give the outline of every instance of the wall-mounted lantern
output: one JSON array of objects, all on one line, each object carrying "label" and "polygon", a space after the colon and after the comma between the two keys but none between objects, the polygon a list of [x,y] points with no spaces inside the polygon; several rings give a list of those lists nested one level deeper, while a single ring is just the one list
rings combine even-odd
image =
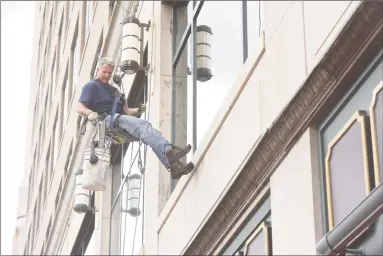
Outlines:
[{"label": "wall-mounted lantern", "polygon": [[82,188],[88,190],[96,191],[100,191],[104,190],[107,178],[107,173],[109,169],[110,161],[110,149],[107,147],[99,147],[92,145],[85,150],[84,158],[84,162],[82,182]]},{"label": "wall-mounted lantern", "polygon": [[210,27],[205,25],[197,25],[196,42],[196,52],[197,76],[197,80],[201,82],[205,82],[210,80],[212,76],[211,67],[211,41],[212,31]]},{"label": "wall-mounted lantern", "polygon": [[120,70],[126,74],[130,75],[135,74],[138,70],[142,69],[146,69],[146,67],[143,67],[143,54],[144,32],[144,28],[149,28],[150,22],[146,23],[140,23],[139,19],[134,17],[125,17],[122,22],[122,29],[121,52],[121,57]]},{"label": "wall-mounted lantern", "polygon": [[78,213],[84,213],[91,209],[89,206],[90,200],[89,201],[90,195],[90,191],[83,189],[82,186],[83,169],[79,169],[75,174],[76,175],[76,179],[75,196],[73,210]]},{"label": "wall-mounted lantern", "polygon": [[141,181],[141,175],[137,173],[133,174],[128,177],[127,184],[124,185],[122,193],[122,200],[121,211],[129,213],[131,216],[135,217],[139,216],[141,212],[139,208],[139,201]]}]

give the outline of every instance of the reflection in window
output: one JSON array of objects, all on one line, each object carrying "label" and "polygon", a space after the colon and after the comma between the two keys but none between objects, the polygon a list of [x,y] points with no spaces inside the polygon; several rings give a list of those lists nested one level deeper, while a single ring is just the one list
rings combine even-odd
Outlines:
[{"label": "reflection in window", "polygon": [[[144,152],[144,148],[143,144],[135,143],[130,143],[123,160],[123,167],[121,172],[122,182],[122,187],[118,196],[120,201],[120,219],[119,224],[120,226],[119,245],[121,255],[128,255],[137,254],[141,248],[143,241],[143,216],[144,208],[143,196],[144,191],[143,184],[143,177],[140,172],[139,163],[139,159],[143,160]],[[135,206],[139,205],[139,207]]]},{"label": "reflection in window", "polygon": [[[172,50],[173,60],[173,118],[172,141],[177,144],[186,144],[183,140],[192,145],[194,152],[210,126],[216,114],[235,82],[242,66],[248,55],[253,53],[258,47],[262,28],[262,4],[258,1],[220,1],[216,2],[206,1],[187,1],[175,4],[173,11],[173,46]],[[206,79],[200,79],[199,68],[206,68],[211,71],[212,77],[206,76]],[[187,156],[188,161],[192,156]]]},{"label": "reflection in window", "polygon": [[245,250],[245,255],[271,255],[271,230],[270,223],[268,222],[263,222],[252,234],[248,240],[246,241]]},{"label": "reflection in window", "polygon": [[371,190],[369,169],[368,150],[366,128],[366,116],[364,111],[357,111],[354,115],[345,125],[343,129],[335,136],[328,146],[328,150],[325,162],[327,198],[329,225],[330,230],[352,211],[365,197]]},{"label": "reflection in window", "polygon": [[92,25],[93,13],[93,1],[86,1],[85,12],[85,23],[84,36],[85,40],[87,38],[90,31],[91,25]]},{"label": "reflection in window", "polygon": [[[204,25],[210,27],[212,31],[210,52],[211,60],[211,66],[213,77],[208,82],[197,82],[197,97],[198,101],[197,108],[197,145],[198,145],[211,123],[214,117],[235,81],[242,66],[242,21],[241,17],[242,11],[242,3],[238,1],[228,1],[212,2],[206,1],[203,6],[197,20],[197,26]],[[218,11],[220,15],[211,15]]]}]

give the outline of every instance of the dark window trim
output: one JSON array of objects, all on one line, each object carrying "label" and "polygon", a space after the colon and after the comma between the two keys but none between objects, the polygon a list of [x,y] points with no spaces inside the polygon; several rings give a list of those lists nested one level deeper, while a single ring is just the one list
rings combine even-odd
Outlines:
[{"label": "dark window trim", "polygon": [[318,135],[317,139],[319,148],[318,152],[319,156],[320,183],[321,191],[320,189],[321,205],[322,231],[325,235],[329,230],[329,219],[327,215],[328,212],[327,199],[325,169],[324,161],[325,155],[323,151],[323,146],[324,148],[322,137],[323,132],[345,106],[349,102],[356,92],[363,84],[367,80],[371,74],[375,69],[383,60],[383,49],[377,55],[367,66],[364,71],[360,74],[358,78],[351,87],[340,100],[336,103],[327,116],[318,126]]},{"label": "dark window trim", "polygon": [[[265,224],[266,220],[270,217],[271,219],[271,195],[269,189],[262,197],[256,205],[248,214],[243,220],[241,224],[238,226],[236,231],[230,238],[218,253],[220,255],[231,255],[239,251],[239,249],[244,248],[244,247],[248,240],[252,235],[261,225]],[[236,242],[241,233],[246,233],[244,240],[239,242]],[[237,246],[233,247],[234,243]],[[273,242],[270,240],[271,244]],[[248,228],[251,227],[251,229]]]}]

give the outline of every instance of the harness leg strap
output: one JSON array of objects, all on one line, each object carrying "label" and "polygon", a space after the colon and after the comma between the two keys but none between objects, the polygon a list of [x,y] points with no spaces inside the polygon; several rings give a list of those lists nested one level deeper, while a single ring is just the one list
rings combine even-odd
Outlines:
[{"label": "harness leg strap", "polygon": [[116,128],[119,124],[119,120],[121,116],[120,114],[117,114],[117,116],[113,121],[113,128]]}]

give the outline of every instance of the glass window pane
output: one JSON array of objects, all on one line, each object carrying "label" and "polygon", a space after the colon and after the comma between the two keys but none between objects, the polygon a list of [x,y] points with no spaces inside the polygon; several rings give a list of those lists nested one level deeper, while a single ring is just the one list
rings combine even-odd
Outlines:
[{"label": "glass window pane", "polygon": [[173,34],[174,32],[175,42],[175,46],[173,50],[173,54],[176,54],[175,53],[178,48],[187,26],[189,22],[192,18],[193,10],[193,3],[194,2],[190,1],[186,4],[184,3],[179,3],[174,7],[173,11],[175,12],[174,29]]},{"label": "glass window pane", "polygon": [[121,213],[120,209],[121,203],[121,197],[119,196],[117,200],[117,202],[115,206],[112,210],[110,225],[111,225],[111,229],[110,227],[111,232],[110,237],[111,235],[110,254],[111,255],[119,255],[120,241],[119,236],[120,238],[120,234],[121,224],[120,226],[121,220]]},{"label": "glass window pane", "polygon": [[[120,225],[120,235],[119,239],[120,247],[120,255],[136,255],[141,248],[142,240],[142,221],[143,201],[142,176],[138,167],[139,151],[141,149],[141,157],[143,162],[144,151],[144,147],[143,143],[140,149],[139,143],[130,143],[124,158],[123,177],[124,178],[128,175],[139,175],[140,179],[125,179],[121,192]],[[136,202],[130,198],[132,191],[136,192],[133,195],[136,199]],[[131,211],[136,209],[139,214],[135,216]],[[136,188],[135,190],[129,191],[129,187],[132,188],[132,186]],[[139,201],[138,207],[134,207],[134,203],[138,203]]]},{"label": "glass window pane", "polygon": [[[183,50],[179,59],[176,65],[175,74],[175,112],[176,116],[174,132],[174,143],[178,145],[184,145],[188,144],[193,145],[193,88],[192,77],[190,74],[191,66],[191,39],[189,36],[188,43]],[[191,154],[190,153],[187,158],[189,162],[191,158]]]},{"label": "glass window pane", "polygon": [[[366,134],[364,132],[361,123],[354,121],[349,127],[345,126],[344,130],[340,131],[341,137],[336,137],[329,146],[329,150],[326,159],[326,177],[327,186],[329,186],[328,195],[329,204],[331,204],[332,208],[329,213],[330,217],[333,221],[330,225],[330,229],[337,224],[359,204],[366,196],[366,190],[370,190],[366,186],[365,182],[360,182],[367,179],[368,171],[365,167],[364,156],[365,155],[363,143],[364,143]],[[344,159],[349,159],[348,161],[344,161]]]},{"label": "glass window pane", "polygon": [[247,250],[247,255],[267,255],[266,246],[265,247],[266,241],[265,233],[262,229],[254,238],[249,244]]},{"label": "glass window pane", "polygon": [[[212,75],[211,79],[205,82],[197,81],[197,145],[198,145],[211,123],[214,117],[235,81],[242,66],[243,61],[242,24],[242,1],[223,1],[215,2],[205,1],[197,20],[197,27],[204,25],[211,29],[212,34],[207,42],[197,42],[197,64],[197,68],[206,67],[210,68]],[[199,39],[202,41],[207,39]],[[198,47],[202,47],[199,51]]]},{"label": "glass window pane", "polygon": [[247,22],[248,52],[248,56],[251,56],[257,47],[259,43],[261,31],[261,25],[262,20],[260,8],[260,1],[246,1],[247,7]]},{"label": "glass window pane", "polygon": [[[142,219],[143,201],[142,199],[143,195],[143,189],[139,189],[137,192],[139,197],[139,210],[138,216],[134,216],[130,211],[132,210],[132,201],[128,197],[128,193],[129,183],[133,184],[132,181],[124,183],[121,193],[121,209],[120,220],[121,218],[120,227],[120,255],[137,255],[141,248],[142,240],[142,225],[143,217]],[[142,186],[142,180],[139,180],[137,185]]]}]

